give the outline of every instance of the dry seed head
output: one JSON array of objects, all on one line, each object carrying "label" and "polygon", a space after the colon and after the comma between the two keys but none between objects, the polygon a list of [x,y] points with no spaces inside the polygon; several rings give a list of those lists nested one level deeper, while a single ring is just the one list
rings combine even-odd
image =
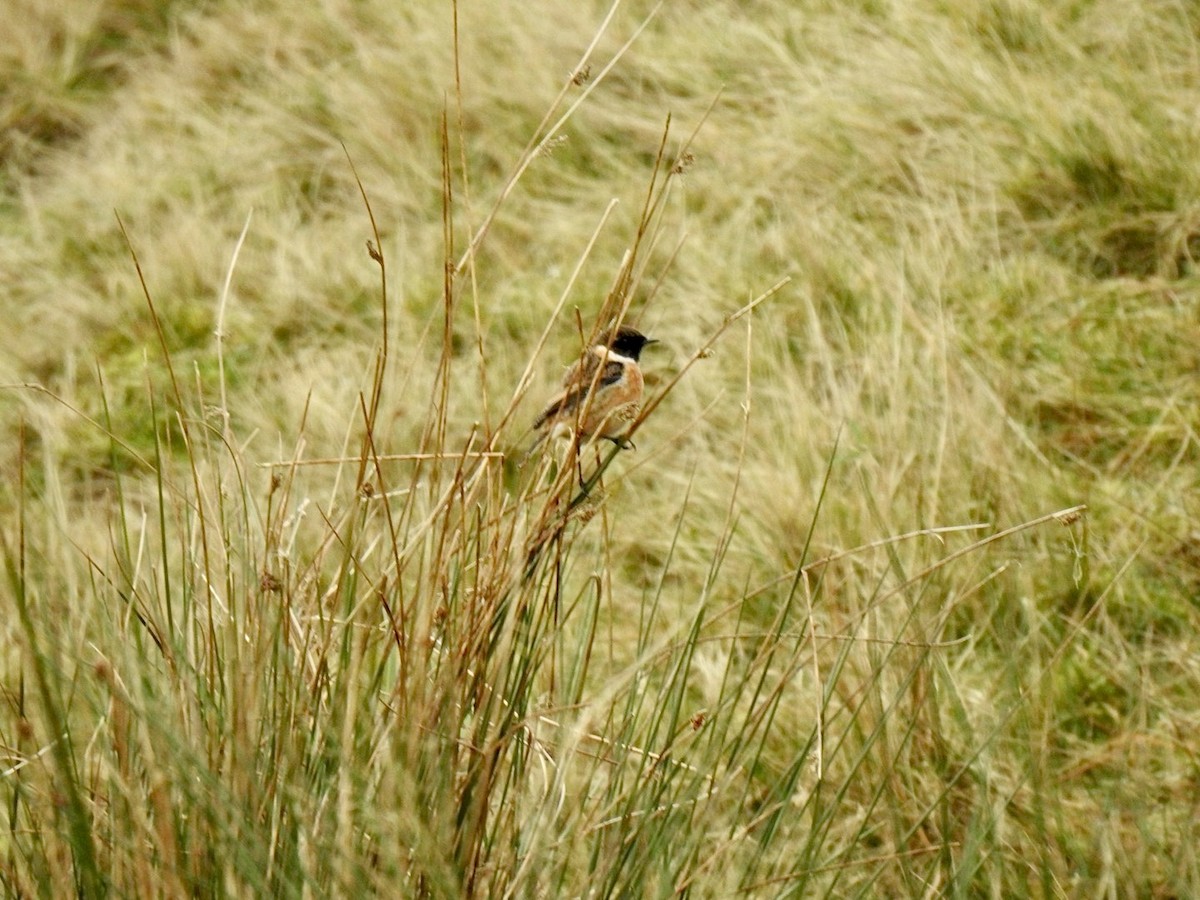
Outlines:
[{"label": "dry seed head", "polygon": [[671,173],[677,175],[684,175],[691,167],[695,161],[694,154],[689,151],[683,153],[675,162],[671,169]]},{"label": "dry seed head", "polygon": [[1066,526],[1072,525],[1082,517],[1085,509],[1075,509],[1062,514],[1058,514],[1055,518],[1061,525]]},{"label": "dry seed head", "polygon": [[581,525],[589,522],[599,510],[600,506],[605,498],[605,492],[599,488],[594,488],[582,502],[569,514],[570,518],[578,521]]},{"label": "dry seed head", "polygon": [[562,134],[555,136],[543,144],[538,151],[539,155],[544,156],[548,156],[552,155],[554,151],[568,140],[568,135]]}]

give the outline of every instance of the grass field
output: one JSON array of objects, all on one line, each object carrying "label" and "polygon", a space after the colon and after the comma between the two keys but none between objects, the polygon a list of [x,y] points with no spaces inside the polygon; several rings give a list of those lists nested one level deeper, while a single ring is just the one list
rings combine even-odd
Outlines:
[{"label": "grass field", "polygon": [[[1200,8],[1166,0],[854,0],[323,3],[22,0],[0,26],[0,427],[4,477],[0,486],[0,892],[6,896],[411,897],[1184,897],[1200,895],[1200,504],[1197,493],[1200,314]],[[662,342],[643,354],[648,396],[631,450],[550,445],[522,465],[533,417],[590,335],[620,314]]]}]

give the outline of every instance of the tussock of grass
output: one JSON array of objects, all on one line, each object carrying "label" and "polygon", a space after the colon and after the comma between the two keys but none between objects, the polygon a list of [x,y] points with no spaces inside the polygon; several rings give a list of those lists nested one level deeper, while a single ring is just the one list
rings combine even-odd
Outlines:
[{"label": "tussock of grass", "polygon": [[[8,18],[0,59],[0,265],[10,323],[0,340],[4,589],[0,593],[0,884],[6,894],[555,896],[1194,895],[1197,570],[1194,490],[1196,176],[1192,170],[1196,21],[1177,3],[761,3],[460,6],[413,3],[299,10],[275,5],[72,4]],[[537,404],[595,329],[622,315],[663,341],[644,355],[649,395],[633,453],[556,445],[519,466]]]}]

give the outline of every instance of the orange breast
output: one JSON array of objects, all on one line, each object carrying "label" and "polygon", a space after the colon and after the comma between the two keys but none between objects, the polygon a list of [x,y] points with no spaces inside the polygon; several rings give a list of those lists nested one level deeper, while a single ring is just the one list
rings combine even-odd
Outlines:
[{"label": "orange breast", "polygon": [[609,384],[598,383],[580,431],[587,435],[597,435],[601,437],[616,437],[626,430],[630,421],[638,414],[644,388],[643,376],[639,367],[635,362],[619,355],[610,353],[608,357],[609,364],[619,361],[622,365],[620,377]]}]

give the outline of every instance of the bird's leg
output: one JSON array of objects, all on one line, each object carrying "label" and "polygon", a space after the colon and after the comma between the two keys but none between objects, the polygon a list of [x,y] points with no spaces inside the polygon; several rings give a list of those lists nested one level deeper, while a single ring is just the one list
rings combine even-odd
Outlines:
[{"label": "bird's leg", "polygon": [[576,471],[578,482],[581,490],[586,490],[586,482],[584,478],[582,461],[583,449],[579,434],[577,433],[573,436],[570,451]]}]

